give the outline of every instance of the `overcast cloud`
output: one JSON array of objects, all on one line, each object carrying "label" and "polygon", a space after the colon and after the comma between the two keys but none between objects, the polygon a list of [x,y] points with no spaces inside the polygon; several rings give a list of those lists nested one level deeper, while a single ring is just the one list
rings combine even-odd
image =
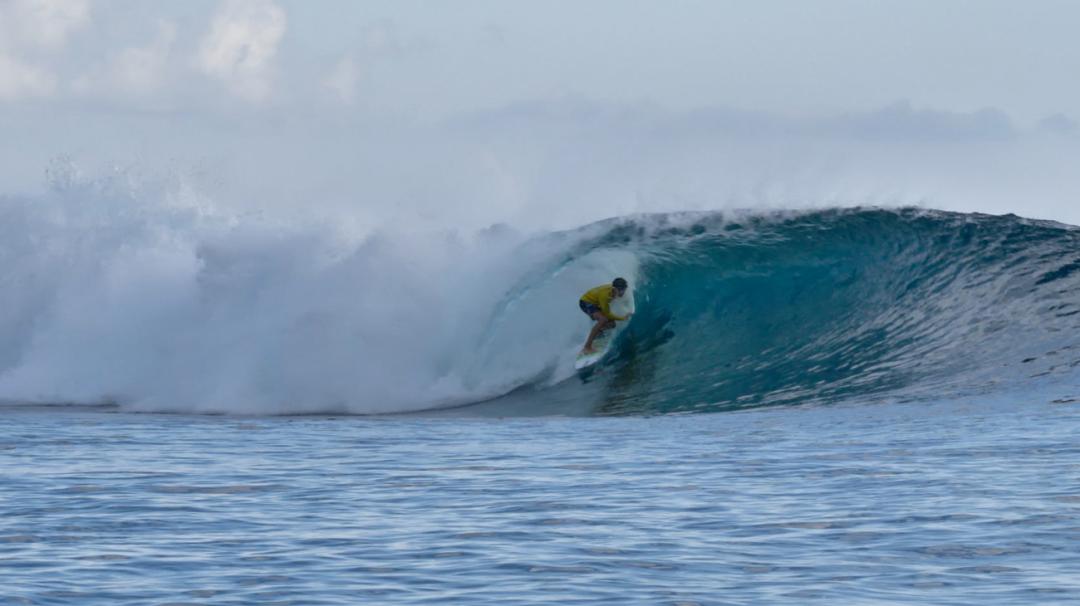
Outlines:
[{"label": "overcast cloud", "polygon": [[1080,44],[1076,44],[1074,26],[1080,22],[1080,3],[1058,0],[1023,3],[993,0],[867,2],[856,0],[732,2],[687,0],[647,3],[617,1],[520,3],[481,1],[442,3],[396,0],[383,2],[255,0],[144,2],[136,0],[4,0],[0,5],[0,88],[7,103],[46,96],[63,100],[91,88],[116,93],[119,106],[127,95],[174,94],[164,81],[202,88],[208,80],[222,83],[219,95],[231,95],[254,105],[275,100],[306,105],[323,94],[345,103],[360,102],[370,110],[415,112],[426,115],[498,106],[527,99],[579,95],[602,101],[651,101],[676,109],[718,105],[783,113],[870,109],[906,100],[917,106],[958,112],[994,107],[1028,123],[1055,114],[1071,116],[1080,111]]},{"label": "overcast cloud", "polygon": [[[500,220],[569,222],[617,212],[746,203],[792,204],[795,199],[920,201],[968,210],[1012,211],[1009,200],[1037,188],[1043,206],[1015,208],[1066,220],[1080,220],[1071,207],[1080,186],[1068,167],[1076,165],[1080,111],[1079,3],[1068,0],[764,1],[580,2],[273,0],[0,0],[0,175],[5,193],[31,188],[57,157],[72,158],[87,171],[134,163],[204,168],[237,197],[287,205],[318,198],[322,207],[412,214],[443,220],[472,215],[477,223]],[[566,215],[536,210],[557,198],[566,206]],[[592,213],[569,212],[593,204]]]}]

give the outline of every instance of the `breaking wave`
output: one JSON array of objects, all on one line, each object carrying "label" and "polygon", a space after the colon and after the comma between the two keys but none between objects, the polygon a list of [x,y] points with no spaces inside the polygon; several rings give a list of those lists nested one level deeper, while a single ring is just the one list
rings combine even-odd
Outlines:
[{"label": "breaking wave", "polygon": [[[527,235],[499,226],[471,236],[449,233],[351,235],[339,227],[220,216],[190,202],[144,206],[118,194],[75,188],[38,197],[0,198],[4,235],[0,250],[4,281],[0,296],[0,400],[10,404],[107,404],[129,410],[253,414],[402,412],[483,403],[476,411],[573,409],[585,414],[650,414],[884,398],[918,398],[997,389],[1080,365],[1071,337],[1080,326],[1080,233],[1067,226],[1018,218],[906,209],[841,209],[797,212],[685,213],[622,217],[563,232]],[[573,360],[589,325],[576,306],[580,293],[619,274],[631,279],[637,313],[620,333],[607,359],[587,374],[575,374]]]}]

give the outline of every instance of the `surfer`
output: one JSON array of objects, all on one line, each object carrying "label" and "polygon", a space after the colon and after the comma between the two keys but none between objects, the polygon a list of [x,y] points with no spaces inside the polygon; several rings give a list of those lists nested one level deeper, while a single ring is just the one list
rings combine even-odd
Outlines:
[{"label": "surfer", "polygon": [[614,328],[616,321],[626,321],[633,313],[629,313],[624,316],[618,316],[612,313],[610,307],[612,301],[623,296],[627,290],[628,284],[624,278],[617,277],[611,283],[592,288],[582,295],[579,302],[579,306],[583,312],[597,322],[592,328],[582,351],[583,354],[594,354],[593,341],[606,330]]}]

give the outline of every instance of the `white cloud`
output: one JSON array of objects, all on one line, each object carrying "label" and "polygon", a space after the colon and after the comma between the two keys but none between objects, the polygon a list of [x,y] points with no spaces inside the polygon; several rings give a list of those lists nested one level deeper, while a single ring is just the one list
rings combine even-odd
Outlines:
[{"label": "white cloud", "polygon": [[22,97],[37,97],[50,95],[55,90],[55,78],[47,70],[23,63],[0,53],[0,100],[12,100]]},{"label": "white cloud", "polygon": [[335,100],[345,105],[352,105],[362,91],[358,88],[362,83],[368,84],[368,80],[378,71],[377,65],[388,60],[400,59],[428,49],[430,44],[422,39],[407,39],[401,32],[396,23],[390,20],[385,20],[356,29],[353,39],[352,49],[343,55],[324,76],[321,83],[331,94]]},{"label": "white cloud", "polygon": [[76,92],[84,94],[112,94],[146,96],[159,90],[166,76],[170,54],[177,36],[177,28],[174,23],[167,21],[159,21],[155,39],[147,46],[126,48],[111,54],[106,63],[74,81],[73,87]]},{"label": "white cloud", "polygon": [[5,0],[0,3],[0,45],[5,38],[8,46],[19,46],[50,51],[55,51],[64,47],[70,34],[84,26],[90,20],[90,0]]},{"label": "white cloud", "polygon": [[197,65],[207,75],[221,80],[230,92],[251,102],[265,99],[270,93],[274,59],[279,44],[286,30],[286,13],[271,0],[225,0],[221,5],[211,24],[210,30],[202,41],[197,59]]},{"label": "white cloud", "polygon": [[89,21],[90,11],[89,0],[0,0],[0,100],[11,101],[25,97],[42,97],[51,95],[56,90],[56,77],[40,57],[34,59],[33,54],[58,52],[65,46],[70,35]]}]

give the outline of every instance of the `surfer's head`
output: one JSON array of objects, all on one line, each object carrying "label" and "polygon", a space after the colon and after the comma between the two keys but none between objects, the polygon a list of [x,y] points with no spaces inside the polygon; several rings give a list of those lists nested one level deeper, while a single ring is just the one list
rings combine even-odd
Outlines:
[{"label": "surfer's head", "polygon": [[622,296],[627,289],[628,285],[627,281],[623,277],[618,277],[613,280],[612,285],[616,292],[617,296]]}]

